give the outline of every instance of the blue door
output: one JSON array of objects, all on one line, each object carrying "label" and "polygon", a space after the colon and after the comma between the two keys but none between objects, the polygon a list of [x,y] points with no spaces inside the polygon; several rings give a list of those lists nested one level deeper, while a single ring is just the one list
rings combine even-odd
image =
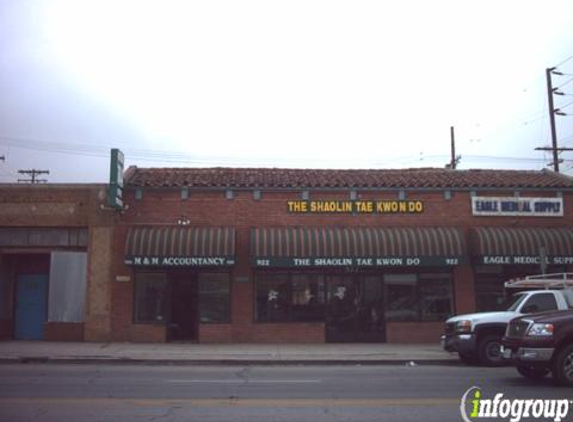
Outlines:
[{"label": "blue door", "polygon": [[17,282],[16,315],[15,320],[15,338],[23,340],[42,340],[44,337],[44,324],[46,320],[47,310],[48,275],[18,275]]}]

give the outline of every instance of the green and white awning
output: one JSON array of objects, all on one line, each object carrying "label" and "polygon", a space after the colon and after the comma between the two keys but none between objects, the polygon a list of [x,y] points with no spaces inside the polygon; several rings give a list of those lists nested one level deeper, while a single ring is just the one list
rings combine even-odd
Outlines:
[{"label": "green and white awning", "polygon": [[196,266],[226,266],[235,264],[235,228],[223,227],[192,227],[170,226],[137,226],[129,229],[126,243],[125,264],[139,266],[195,267]]},{"label": "green and white awning", "polygon": [[345,228],[337,227],[319,228],[297,227],[252,228],[251,235],[251,264],[256,267],[374,267],[419,266],[443,266],[460,264],[465,256],[465,245],[462,231],[456,228],[444,227],[422,228]]},{"label": "green and white awning", "polygon": [[573,230],[565,228],[534,228],[481,227],[471,230],[472,255],[477,262],[483,264],[522,265],[538,265],[543,258],[547,264],[556,265],[573,265]]}]

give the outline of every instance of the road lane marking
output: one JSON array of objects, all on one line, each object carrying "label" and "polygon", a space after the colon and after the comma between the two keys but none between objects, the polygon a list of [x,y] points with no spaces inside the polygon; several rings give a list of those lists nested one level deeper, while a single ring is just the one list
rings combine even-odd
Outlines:
[{"label": "road lane marking", "polygon": [[182,380],[174,379],[169,380],[165,380],[165,382],[170,383],[192,383],[219,384],[294,384],[311,384],[322,383],[322,380],[261,380],[245,379],[227,380],[193,379]]},{"label": "road lane marking", "polygon": [[331,407],[371,407],[375,408],[392,407],[428,407],[449,406],[454,404],[459,405],[461,398],[396,398],[362,399],[337,398],[321,399],[276,398],[269,399],[253,398],[218,398],[196,399],[148,399],[126,398],[49,398],[17,397],[15,398],[0,398],[0,406],[17,405],[29,406],[36,405],[52,405],[56,406],[71,405],[86,406],[90,405],[99,406],[123,406],[127,405],[140,406],[166,406],[170,407],[177,406],[204,407],[210,408],[217,407],[265,408],[269,407],[292,408]]}]

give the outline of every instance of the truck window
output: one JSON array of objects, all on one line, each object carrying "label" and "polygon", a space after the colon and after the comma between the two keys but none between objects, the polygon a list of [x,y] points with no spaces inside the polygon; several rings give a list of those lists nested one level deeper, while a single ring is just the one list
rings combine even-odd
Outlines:
[{"label": "truck window", "polygon": [[558,309],[557,305],[556,300],[553,293],[541,293],[532,295],[527,301],[522,308],[522,312],[525,312],[526,308],[529,312],[538,312],[549,311]]},{"label": "truck window", "polygon": [[520,304],[524,299],[527,296],[524,294],[516,294],[507,298],[504,302],[500,307],[501,310],[511,311],[515,311]]}]

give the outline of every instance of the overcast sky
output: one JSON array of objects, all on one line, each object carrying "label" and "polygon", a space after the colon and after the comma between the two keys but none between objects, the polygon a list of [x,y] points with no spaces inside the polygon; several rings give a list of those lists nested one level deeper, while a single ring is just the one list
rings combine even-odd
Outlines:
[{"label": "overcast sky", "polygon": [[[533,149],[550,145],[545,69],[556,65],[564,75],[553,75],[553,84],[568,95],[555,97],[555,104],[569,116],[557,116],[558,146],[573,147],[573,0],[390,1],[243,0],[223,1],[0,0],[0,157],[0,182],[16,182],[18,169],[49,169],[49,182],[106,182],[109,176],[109,148],[118,147],[125,152],[126,164],[147,167],[227,166],[341,168],[386,168],[443,167],[450,159],[450,126],[455,126],[457,154],[461,155],[459,169],[486,168],[543,169],[551,162],[551,155]],[[563,152],[561,169],[573,175],[573,152]]]}]

